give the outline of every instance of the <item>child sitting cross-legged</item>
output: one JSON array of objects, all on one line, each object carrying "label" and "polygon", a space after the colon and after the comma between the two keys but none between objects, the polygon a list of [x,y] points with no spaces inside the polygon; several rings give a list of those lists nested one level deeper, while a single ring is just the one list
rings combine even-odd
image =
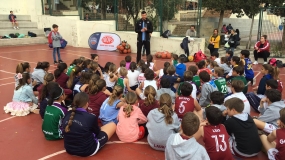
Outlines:
[{"label": "child sitting cross-legged", "polygon": [[143,138],[145,134],[145,130],[143,126],[139,126],[139,124],[143,124],[147,122],[147,119],[142,112],[140,108],[139,108],[134,104],[137,104],[137,96],[134,92],[129,92],[125,97],[126,105],[120,108],[117,119],[119,121],[117,125],[116,131],[116,135],[117,133],[119,139],[124,142],[134,142],[138,140]]},{"label": "child sitting cross-legged", "polygon": [[229,135],[231,136],[229,140],[231,150],[233,155],[244,158],[257,156],[256,155],[261,151],[261,141],[258,135],[258,131],[256,126],[255,125],[253,120],[249,114],[243,112],[244,108],[244,104],[242,100],[238,98],[231,98],[225,102],[225,106],[227,107],[227,114],[229,117],[225,122],[224,124]]},{"label": "child sitting cross-legged", "polygon": [[232,77],[231,81],[237,80],[241,80],[244,84],[243,93],[246,94],[248,90],[248,86],[247,83],[248,83],[245,77],[243,76],[244,72],[244,68],[241,66],[237,66],[233,68],[232,73]]},{"label": "child sitting cross-legged", "polygon": [[145,88],[150,85],[151,86],[156,90],[157,90],[157,85],[155,80],[154,79],[154,73],[151,69],[147,69],[145,72],[145,77],[147,79],[143,82],[141,84],[136,90],[137,95],[141,98],[140,99],[144,100],[145,99],[144,92]]},{"label": "child sitting cross-legged", "polygon": [[225,96],[228,95],[228,90],[226,80],[227,79],[223,78],[224,73],[224,69],[220,67],[216,67],[215,66],[213,75],[214,79],[214,82],[216,85],[219,91],[225,95]]},{"label": "child sitting cross-legged", "polygon": [[232,98],[238,98],[242,100],[244,104],[244,105],[243,109],[244,107],[243,113],[247,113],[250,114],[250,104],[248,100],[242,91],[244,87],[244,83],[240,80],[233,80],[231,86],[231,90],[233,94],[232,94],[229,96],[225,98],[225,102],[226,101]]},{"label": "child sitting cross-legged", "polygon": [[188,159],[195,160],[210,160],[209,156],[206,151],[204,147],[197,142],[195,137],[194,136],[194,135],[198,130],[200,126],[200,121],[198,117],[198,116],[191,112],[187,112],[184,116],[181,123],[181,133],[171,134],[167,141],[165,151],[165,159],[168,160]]},{"label": "child sitting cross-legged", "polygon": [[[273,89],[279,90],[278,89],[278,82],[276,80],[272,79],[268,80],[266,82],[266,90]],[[265,109],[269,106],[268,105],[267,101],[263,101],[263,105],[262,109],[260,110],[260,106],[258,107],[258,111],[261,112],[261,110],[266,110]],[[264,99],[265,96],[264,95],[260,97],[261,99],[260,98],[259,103],[263,97]]]},{"label": "child sitting cross-legged", "polygon": [[228,160],[233,160],[233,156],[232,156],[230,147],[228,139],[229,139],[229,136],[225,127],[222,123],[223,119],[223,115],[222,111],[218,108],[214,106],[210,106],[205,109],[207,121],[208,121],[208,125],[201,127],[201,131],[203,139],[203,141],[205,144],[205,148],[208,153],[211,160],[223,160],[221,159]]},{"label": "child sitting cross-legged", "polygon": [[148,121],[146,125],[147,128],[149,133],[147,139],[149,144],[153,149],[163,151],[165,150],[166,143],[168,138],[171,134],[176,133],[179,131],[180,127],[180,123],[177,114],[173,111],[171,98],[169,94],[165,93],[160,96],[159,103],[159,108],[151,110],[148,115],[147,117]]},{"label": "child sitting cross-legged", "polygon": [[[205,108],[205,109],[210,106],[213,106],[217,108],[221,111],[222,111],[224,117],[225,115],[226,117],[226,107],[224,105],[224,94],[219,91],[215,91],[211,93],[210,96],[211,101],[210,105]],[[206,113],[204,109],[203,114],[203,119],[206,119]]]},{"label": "child sitting cross-legged", "polygon": [[179,96],[181,95],[181,87],[183,83],[186,82],[190,83],[191,84],[193,89],[191,94],[192,98],[196,99],[197,93],[197,89],[196,85],[193,81],[193,73],[191,71],[187,71],[185,72],[184,73],[184,80],[185,81],[180,83],[177,90],[176,95]]},{"label": "child sitting cross-legged", "polygon": [[199,73],[199,78],[200,76],[201,81],[203,84],[201,88],[201,95],[199,101],[199,105],[200,103],[201,107],[205,107],[209,105],[211,101],[210,98],[210,94],[215,91],[218,91],[218,89],[213,80],[211,80],[210,75],[208,72],[204,71],[203,71]]},{"label": "child sitting cross-legged", "polygon": [[184,82],[181,86],[181,94],[180,96],[176,98],[175,103],[175,111],[180,119],[188,112],[195,112],[199,117],[200,119],[202,116],[202,111],[201,107],[197,101],[197,100],[190,96],[192,92],[193,89],[191,84],[187,82]]},{"label": "child sitting cross-legged", "polygon": [[285,133],[285,110],[284,108],[279,111],[280,117],[277,121],[278,129],[272,131],[268,136],[264,135],[260,135],[262,136],[260,137],[263,144],[263,146],[267,152],[268,156],[268,159],[273,160],[280,160],[284,159],[285,151],[285,139],[284,141]]},{"label": "child sitting cross-legged", "polygon": [[168,93],[170,95],[173,105],[175,102],[175,97],[176,99],[175,94],[171,89],[171,87],[170,80],[166,78],[162,78],[164,79],[161,79],[160,83],[161,87],[159,90],[157,90],[156,100],[159,100],[161,95],[165,93]]},{"label": "child sitting cross-legged", "polygon": [[139,107],[145,116],[149,115],[148,114],[151,110],[159,107],[158,101],[155,99],[156,95],[156,91],[154,87],[150,85],[146,87],[144,91],[144,95],[145,99],[144,100],[140,100],[139,103]]},{"label": "child sitting cross-legged", "polygon": [[[278,128],[277,121],[280,118],[279,111],[285,107],[284,101],[281,101],[281,94],[278,90],[274,89],[270,89],[265,91],[265,97],[261,99],[259,110],[260,110],[261,116],[257,118],[259,119],[254,119],[254,121],[258,129],[260,129],[267,133],[270,133]],[[268,106],[267,105],[266,110],[263,105],[264,102],[267,102]]]}]

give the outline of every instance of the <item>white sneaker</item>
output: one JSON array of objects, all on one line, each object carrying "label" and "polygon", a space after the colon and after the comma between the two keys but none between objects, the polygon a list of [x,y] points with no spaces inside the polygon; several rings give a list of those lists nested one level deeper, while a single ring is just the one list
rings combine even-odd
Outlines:
[{"label": "white sneaker", "polygon": [[16,29],[15,25],[13,28],[14,29]]},{"label": "white sneaker", "polygon": [[19,27],[15,27],[18,29],[19,31]]},{"label": "white sneaker", "polygon": [[257,65],[259,63],[256,61],[252,64]]},{"label": "white sneaker", "polygon": [[265,64],[267,64],[267,62],[262,63]]}]

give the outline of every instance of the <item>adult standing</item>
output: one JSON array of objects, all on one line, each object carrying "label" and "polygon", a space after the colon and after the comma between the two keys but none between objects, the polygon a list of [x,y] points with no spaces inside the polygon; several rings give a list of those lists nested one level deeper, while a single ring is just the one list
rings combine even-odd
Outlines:
[{"label": "adult standing", "polygon": [[137,22],[135,28],[135,32],[138,33],[137,40],[137,63],[139,62],[141,58],[141,54],[142,46],[144,46],[146,50],[146,55],[150,55],[150,36],[153,31],[153,27],[152,23],[148,18],[147,20],[147,15],[145,11],[142,11],[141,14],[141,19],[138,21]]},{"label": "adult standing", "polygon": [[267,40],[267,35],[262,35],[260,39],[260,41],[258,41],[255,45],[254,50],[254,54],[255,62],[252,64],[258,64],[257,60],[258,60],[259,57],[262,57],[264,60],[264,64],[267,64],[267,58],[269,57],[270,53],[270,45],[268,41]]},{"label": "adult standing", "polygon": [[218,34],[218,29],[214,29],[213,34],[210,38],[209,41],[210,45],[209,43],[208,49],[209,49],[211,54],[214,52],[218,52],[218,51],[220,44],[219,45],[220,41],[220,36]]},{"label": "adult standing", "polygon": [[228,43],[230,47],[228,47],[226,51],[229,52],[227,51],[232,51],[234,54],[235,47],[236,49],[238,39],[237,34],[236,34],[234,29],[232,29],[230,33],[231,33],[229,37]]}]

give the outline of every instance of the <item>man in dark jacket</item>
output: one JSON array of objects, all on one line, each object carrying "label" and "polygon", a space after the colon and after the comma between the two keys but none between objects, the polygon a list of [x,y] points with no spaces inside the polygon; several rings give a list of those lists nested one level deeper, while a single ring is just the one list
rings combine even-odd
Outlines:
[{"label": "man in dark jacket", "polygon": [[142,46],[144,46],[146,50],[146,55],[150,55],[150,36],[153,31],[153,28],[152,23],[148,18],[147,20],[147,15],[145,11],[143,11],[142,10],[141,15],[142,18],[138,21],[137,22],[135,26],[135,32],[138,33],[137,40],[137,62],[139,62],[141,58],[141,54]]},{"label": "man in dark jacket", "polygon": [[19,29],[18,24],[16,20],[17,17],[15,17],[17,16],[13,14],[13,11],[10,11],[9,19],[12,24],[12,25],[14,29]]}]

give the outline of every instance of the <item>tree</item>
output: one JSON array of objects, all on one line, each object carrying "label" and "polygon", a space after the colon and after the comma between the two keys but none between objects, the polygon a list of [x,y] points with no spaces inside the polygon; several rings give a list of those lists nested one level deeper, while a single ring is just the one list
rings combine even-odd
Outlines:
[{"label": "tree", "polygon": [[[202,6],[207,8],[208,10],[212,10],[218,12],[220,12],[220,16],[218,25],[218,29],[221,29],[223,22],[223,20],[224,14],[226,10],[230,10],[233,13],[241,13],[240,3],[238,2],[241,0],[203,0],[202,2]],[[255,0],[251,0],[249,1],[253,1]]]},{"label": "tree", "polygon": [[251,25],[250,29],[249,40],[247,44],[246,49],[250,49],[251,46],[252,32],[254,22],[254,18],[259,12],[260,14],[260,2],[253,0],[247,1],[249,0],[240,0],[241,7],[245,15],[246,15],[250,18],[252,19]]}]

